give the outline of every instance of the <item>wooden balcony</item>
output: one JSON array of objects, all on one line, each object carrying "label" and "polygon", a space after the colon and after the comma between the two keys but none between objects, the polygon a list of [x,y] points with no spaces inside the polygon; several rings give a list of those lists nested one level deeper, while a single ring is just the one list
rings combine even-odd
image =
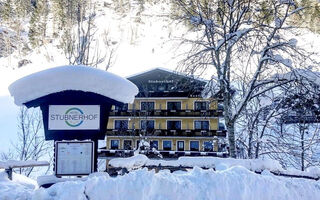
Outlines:
[{"label": "wooden balcony", "polygon": [[140,134],[148,136],[164,136],[185,137],[211,137],[213,136],[226,137],[226,130],[172,130],[156,129],[147,131],[145,130],[131,129],[125,130],[107,129],[106,135],[109,136],[139,136]]},{"label": "wooden balcony", "polygon": [[211,110],[152,110],[148,111],[144,110],[134,110],[131,109],[127,110],[123,110],[125,111],[117,110],[113,110],[109,112],[110,116],[124,116],[131,117],[136,116],[134,117],[153,116],[159,116],[168,117],[172,116],[191,117],[222,117],[223,115],[223,109]]}]

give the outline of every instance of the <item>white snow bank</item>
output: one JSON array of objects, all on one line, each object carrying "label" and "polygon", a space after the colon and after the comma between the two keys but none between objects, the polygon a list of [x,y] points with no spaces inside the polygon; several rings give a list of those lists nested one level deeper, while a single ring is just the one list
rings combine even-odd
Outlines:
[{"label": "white snow bank", "polygon": [[114,167],[121,167],[129,169],[136,168],[143,166],[159,166],[157,165],[165,166],[174,166],[195,167],[214,168],[218,170],[222,169],[226,169],[235,166],[241,166],[246,168],[252,171],[258,171],[260,172],[266,169],[274,171],[279,171],[283,170],[283,169],[278,161],[267,159],[237,159],[229,158],[207,157],[181,157],[176,160],[155,160],[149,159],[144,155],[137,155],[132,157],[126,158],[118,158],[110,160],[109,164]]},{"label": "white snow bank", "polygon": [[115,158],[109,161],[109,165],[113,166],[114,167],[120,167],[129,169],[133,169],[141,167],[145,165],[149,161],[148,157],[142,154],[139,154],[134,156],[126,158]]},{"label": "white snow bank", "polygon": [[144,169],[133,171],[128,174],[114,178],[107,176],[98,176],[90,177],[85,181],[73,181],[56,184],[47,189],[42,188],[34,191],[31,199],[38,200],[43,199],[58,200],[81,199],[108,200],[139,200],[144,199],[153,200],[157,199],[176,200],[207,200],[211,199],[238,200],[287,200],[291,199],[308,200],[315,200],[319,198],[320,192],[320,182],[312,180],[277,177],[266,173],[263,175],[256,174],[242,167],[238,166],[221,171],[203,170],[199,168],[195,168],[189,172],[171,173],[167,171],[161,171],[158,173]]},{"label": "white snow bank", "polygon": [[9,86],[10,95],[14,97],[16,105],[21,105],[32,100],[54,93],[68,90],[72,90],[96,93],[110,98],[125,103],[132,103],[136,94],[138,93],[138,88],[131,82],[121,77],[108,72],[91,67],[81,66],[62,66],[58,67],[52,68],[29,75],[16,81]]},{"label": "white snow bank", "polygon": [[33,180],[24,176],[19,174],[13,173],[13,180],[11,181],[8,179],[7,174],[3,171],[5,170],[0,170],[0,199],[3,200],[13,200],[20,199],[18,200],[30,199],[31,196],[33,192],[37,187],[37,183]]},{"label": "white snow bank", "polygon": [[316,200],[320,195],[320,181],[281,177],[272,175],[268,170],[264,170],[261,175],[254,173],[243,167],[239,166],[235,166],[224,170],[218,171],[208,170],[204,170],[197,167],[187,172],[180,172],[171,173],[167,170],[163,170],[156,174],[154,170],[148,171],[146,168],[133,171],[123,176],[119,176],[115,178],[110,177],[107,173],[95,173],[84,179],[56,183],[48,189],[27,187],[15,181],[9,181],[1,170],[0,173],[0,199],[4,199],[8,200],[15,199],[25,200],[29,199],[38,200],[71,200],[69,199],[82,200],[90,199],[99,200],[139,200],[143,199],[154,200],[158,199],[175,200],[207,200],[211,199],[238,200],[287,200],[291,199],[308,200]]}]

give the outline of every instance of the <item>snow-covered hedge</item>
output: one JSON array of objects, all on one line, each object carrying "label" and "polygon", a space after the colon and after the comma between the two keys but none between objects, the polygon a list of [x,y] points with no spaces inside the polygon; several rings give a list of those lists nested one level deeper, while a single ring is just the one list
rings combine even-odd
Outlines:
[{"label": "snow-covered hedge", "polygon": [[191,167],[212,168],[216,170],[224,170],[234,166],[241,166],[253,172],[261,172],[267,170],[277,174],[296,176],[303,176],[316,179],[320,178],[320,167],[309,167],[306,171],[302,171],[293,169],[287,170],[283,169],[281,165],[278,161],[269,159],[237,159],[229,158],[207,157],[181,157],[176,160],[157,160],[149,159],[147,156],[139,154],[132,157],[124,158],[116,158],[109,161],[109,165],[113,167],[120,168],[135,169],[143,167],[154,166],[160,166]]}]

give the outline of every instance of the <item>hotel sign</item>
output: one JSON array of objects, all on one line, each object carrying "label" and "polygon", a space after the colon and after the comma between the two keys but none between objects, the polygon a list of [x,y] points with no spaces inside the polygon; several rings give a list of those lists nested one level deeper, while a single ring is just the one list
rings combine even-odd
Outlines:
[{"label": "hotel sign", "polygon": [[48,128],[50,130],[100,130],[100,105],[49,105]]},{"label": "hotel sign", "polygon": [[148,83],[153,83],[160,84],[167,83],[165,84],[170,83],[174,83],[174,80],[148,80]]}]

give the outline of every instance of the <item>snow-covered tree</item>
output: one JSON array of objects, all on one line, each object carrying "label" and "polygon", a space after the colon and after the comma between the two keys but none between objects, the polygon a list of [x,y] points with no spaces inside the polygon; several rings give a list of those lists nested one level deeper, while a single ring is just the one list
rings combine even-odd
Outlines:
[{"label": "snow-covered tree", "polygon": [[[253,0],[179,0],[175,3],[179,6],[181,14],[178,17],[188,23],[192,29],[183,42],[192,46],[184,62],[183,69],[192,74],[201,74],[210,73],[218,77],[212,76],[212,81],[216,81],[218,87],[214,91],[220,91],[223,96],[225,121],[228,133],[228,137],[230,148],[230,157],[236,157],[236,149],[235,124],[250,101],[255,98],[274,88],[278,87],[292,81],[287,79],[271,78],[276,73],[283,73],[317,62],[312,59],[311,54],[298,46],[296,36],[299,32],[292,22],[292,17],[301,11],[303,8],[297,7],[293,0],[269,0],[265,1]],[[233,85],[234,81],[242,84],[241,90],[235,89]]]}]

